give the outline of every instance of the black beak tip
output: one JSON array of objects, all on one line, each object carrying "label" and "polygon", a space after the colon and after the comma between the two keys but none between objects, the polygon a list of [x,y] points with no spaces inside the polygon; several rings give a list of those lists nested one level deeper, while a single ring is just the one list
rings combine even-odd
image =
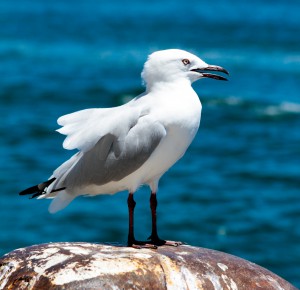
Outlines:
[{"label": "black beak tip", "polygon": [[225,69],[223,69],[223,72],[229,76],[230,75],[228,71]]}]

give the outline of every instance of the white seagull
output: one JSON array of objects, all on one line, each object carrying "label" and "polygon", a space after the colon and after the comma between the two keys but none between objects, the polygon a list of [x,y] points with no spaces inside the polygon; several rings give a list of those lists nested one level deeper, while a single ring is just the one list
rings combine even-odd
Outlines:
[{"label": "white seagull", "polygon": [[[152,53],[144,65],[142,77],[146,85],[146,91],[124,105],[111,108],[96,108],[83,110],[63,116],[58,119],[58,124],[62,126],[58,132],[67,136],[63,143],[63,147],[69,150],[78,149],[77,153],[55,170],[49,180],[20,192],[20,195],[33,194],[32,197],[45,198],[54,198],[49,208],[50,213],[54,213],[64,208],[77,196],[86,195],[113,194],[120,191],[128,190],[129,227],[128,240],[128,246],[137,247],[155,247],[161,245],[178,245],[178,243],[160,239],[157,233],[156,220],[156,211],[157,203],[156,194],[161,176],[182,157],[194,138],[200,123],[202,105],[196,93],[191,86],[193,82],[202,78],[212,78],[218,80],[228,80],[224,77],[208,72],[215,71],[228,74],[227,70],[219,66],[209,65],[193,54],[179,49],[169,49]],[[150,204],[152,216],[152,232],[147,242],[137,241],[134,236],[134,224],[133,220],[135,203],[133,193],[143,184],[149,185],[151,192]]]}]

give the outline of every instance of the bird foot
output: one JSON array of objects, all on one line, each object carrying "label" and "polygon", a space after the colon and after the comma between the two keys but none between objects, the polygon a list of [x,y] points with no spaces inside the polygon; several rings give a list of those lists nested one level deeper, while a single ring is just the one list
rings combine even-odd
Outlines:
[{"label": "bird foot", "polygon": [[166,240],[164,245],[168,246],[172,246],[177,247],[184,244],[182,243],[184,242],[176,241],[172,241]]},{"label": "bird foot", "polygon": [[157,246],[164,246],[162,245],[168,246],[172,246],[177,247],[183,244],[183,243],[179,241],[175,241],[163,240],[158,237],[153,237],[151,236],[147,239],[150,240],[149,243]]},{"label": "bird foot", "polygon": [[140,241],[134,240],[132,241],[128,241],[128,246],[136,249],[157,249],[157,245],[151,243],[146,241]]},{"label": "bird foot", "polygon": [[147,239],[150,241],[138,241],[134,239],[132,240],[128,240],[128,246],[137,249],[156,249],[160,246],[170,246],[177,247],[184,244],[184,243],[179,241],[175,241],[163,240],[158,237],[153,237],[151,236]]}]

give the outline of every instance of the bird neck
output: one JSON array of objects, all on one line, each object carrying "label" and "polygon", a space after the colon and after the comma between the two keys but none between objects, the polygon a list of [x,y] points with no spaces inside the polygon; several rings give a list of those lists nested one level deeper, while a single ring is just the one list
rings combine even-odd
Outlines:
[{"label": "bird neck", "polygon": [[175,80],[177,81],[156,81],[152,83],[147,82],[146,91],[146,93],[154,92],[159,91],[174,91],[186,89],[191,88],[191,83],[188,79],[182,78],[180,79]]}]

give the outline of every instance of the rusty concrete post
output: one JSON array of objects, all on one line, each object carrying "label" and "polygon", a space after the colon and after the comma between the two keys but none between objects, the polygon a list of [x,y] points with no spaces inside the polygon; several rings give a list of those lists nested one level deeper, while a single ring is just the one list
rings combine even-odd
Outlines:
[{"label": "rusty concrete post", "polygon": [[35,289],[39,290],[48,289],[149,289],[153,290],[164,289],[172,290],[185,289],[196,289],[213,290],[221,289],[244,290],[255,289],[266,290],[270,289],[291,290],[296,288],[281,278],[260,266],[234,256],[213,250],[188,246],[171,247],[163,246],[156,250],[144,249],[135,249],[122,246],[82,243],[49,243],[15,250],[0,258],[0,289]]}]

